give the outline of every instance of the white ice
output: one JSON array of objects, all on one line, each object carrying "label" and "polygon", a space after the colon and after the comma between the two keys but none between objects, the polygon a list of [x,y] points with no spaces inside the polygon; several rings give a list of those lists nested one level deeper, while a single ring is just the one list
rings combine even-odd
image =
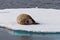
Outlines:
[{"label": "white ice", "polygon": [[[4,26],[5,27],[16,30],[23,30],[30,31],[43,32],[60,32],[60,10],[52,9],[48,9],[34,8],[20,8],[18,9],[8,9],[0,10],[0,26]],[[19,14],[21,14],[24,13],[31,15],[31,17],[37,22],[41,24],[35,25],[21,25],[16,22],[16,19]]]}]

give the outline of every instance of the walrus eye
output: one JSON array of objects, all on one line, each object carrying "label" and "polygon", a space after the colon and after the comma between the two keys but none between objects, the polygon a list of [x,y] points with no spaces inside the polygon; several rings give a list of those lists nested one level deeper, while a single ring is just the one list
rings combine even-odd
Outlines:
[{"label": "walrus eye", "polygon": [[24,19],[23,22],[23,23],[27,25],[28,23],[29,25],[29,20],[28,19]]},{"label": "walrus eye", "polygon": [[29,23],[28,19],[26,22]]}]

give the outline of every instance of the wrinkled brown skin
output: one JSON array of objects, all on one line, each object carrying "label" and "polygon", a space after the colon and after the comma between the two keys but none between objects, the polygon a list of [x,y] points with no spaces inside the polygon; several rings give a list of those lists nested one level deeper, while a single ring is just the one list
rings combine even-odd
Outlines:
[{"label": "wrinkled brown skin", "polygon": [[20,14],[17,18],[17,20],[16,20],[18,24],[26,25],[35,24],[35,22],[30,15],[26,14]]}]

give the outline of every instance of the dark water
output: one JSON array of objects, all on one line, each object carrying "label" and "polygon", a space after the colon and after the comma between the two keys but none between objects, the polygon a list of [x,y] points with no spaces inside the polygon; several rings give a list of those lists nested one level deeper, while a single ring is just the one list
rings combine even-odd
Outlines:
[{"label": "dark water", "polygon": [[4,29],[0,29],[0,40],[60,40],[60,34],[54,35],[56,34],[52,35],[46,35],[34,36],[18,36],[9,34],[8,31],[7,31]]},{"label": "dark water", "polygon": [[56,9],[60,9],[60,0],[0,0],[0,9],[11,8],[32,8],[36,7],[43,8],[48,8],[51,9],[49,8]]},{"label": "dark water", "polygon": [[4,29],[0,29],[0,40],[55,40],[54,37],[40,36],[41,37],[37,36],[36,37],[34,36],[26,36],[28,37],[24,36],[15,36],[10,34]]}]

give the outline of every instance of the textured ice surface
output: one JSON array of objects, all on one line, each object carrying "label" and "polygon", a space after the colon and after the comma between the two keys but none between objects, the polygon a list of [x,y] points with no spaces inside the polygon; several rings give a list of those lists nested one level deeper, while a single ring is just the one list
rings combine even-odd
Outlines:
[{"label": "textured ice surface", "polygon": [[[21,8],[19,9],[10,9],[0,10],[0,25],[11,29],[18,30],[24,30],[31,31],[44,32],[60,32],[60,10],[52,9],[42,9],[38,8],[40,9],[36,8],[24,8],[26,9]],[[26,13],[32,16],[32,18],[37,22],[41,24],[35,25],[23,25],[17,24],[16,19],[16,18],[19,14],[23,14],[21,13]]]}]

